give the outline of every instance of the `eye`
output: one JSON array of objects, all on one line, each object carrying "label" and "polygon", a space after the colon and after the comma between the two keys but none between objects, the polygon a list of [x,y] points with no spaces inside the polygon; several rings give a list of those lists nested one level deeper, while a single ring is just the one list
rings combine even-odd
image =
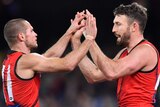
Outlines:
[{"label": "eye", "polygon": [[118,22],[114,24],[118,25],[116,26],[120,26],[122,24]]}]

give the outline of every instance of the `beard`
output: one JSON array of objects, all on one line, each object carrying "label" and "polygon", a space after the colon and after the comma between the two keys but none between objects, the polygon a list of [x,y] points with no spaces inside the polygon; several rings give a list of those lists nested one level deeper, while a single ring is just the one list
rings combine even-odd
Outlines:
[{"label": "beard", "polygon": [[37,43],[31,43],[27,41],[26,44],[27,47],[31,50],[37,49],[38,45]]},{"label": "beard", "polygon": [[128,46],[129,38],[130,40],[130,32],[128,31],[129,32],[125,32],[122,36],[117,38],[117,40],[116,44],[120,46],[126,46],[124,47]]}]

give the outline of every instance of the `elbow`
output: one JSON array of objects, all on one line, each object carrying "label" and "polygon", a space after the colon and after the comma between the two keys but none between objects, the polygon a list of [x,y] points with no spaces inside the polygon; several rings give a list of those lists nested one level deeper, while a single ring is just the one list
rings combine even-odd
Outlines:
[{"label": "elbow", "polygon": [[89,84],[94,84],[102,81],[100,80],[95,77],[96,78],[88,78],[86,79]]},{"label": "elbow", "polygon": [[87,79],[87,82],[90,84],[94,84],[95,82],[95,81],[91,79]]},{"label": "elbow", "polygon": [[96,82],[91,81],[89,81],[87,82],[92,85]]},{"label": "elbow", "polygon": [[64,67],[65,65],[65,69],[68,71],[73,71],[75,69],[79,62],[79,60],[72,57],[72,59],[70,55],[70,57],[67,56],[61,59],[63,59],[62,62]]},{"label": "elbow", "polygon": [[69,72],[73,71],[75,68],[75,66],[70,64],[67,64],[66,66],[66,70]]},{"label": "elbow", "polygon": [[74,65],[70,65],[69,67],[68,65],[68,71],[72,71],[76,68],[75,67]]},{"label": "elbow", "polygon": [[104,68],[100,70],[103,72],[103,73],[107,81],[112,81],[118,78],[119,72],[119,70],[114,68],[118,68],[116,67],[112,67],[109,69],[105,68],[107,69]]},{"label": "elbow", "polygon": [[74,70],[76,66],[77,65],[71,62],[67,61],[65,63],[66,69],[69,73],[70,72]]},{"label": "elbow", "polygon": [[89,84],[93,84],[101,82],[101,81],[93,79],[88,82]]},{"label": "elbow", "polygon": [[109,74],[105,74],[105,76],[108,81],[112,81],[116,79],[117,79],[116,73],[107,73]]},{"label": "elbow", "polygon": [[112,81],[116,79],[113,77],[108,77],[107,79],[108,81]]},{"label": "elbow", "polygon": [[87,79],[87,83],[91,84],[92,85],[97,82],[91,79]]}]

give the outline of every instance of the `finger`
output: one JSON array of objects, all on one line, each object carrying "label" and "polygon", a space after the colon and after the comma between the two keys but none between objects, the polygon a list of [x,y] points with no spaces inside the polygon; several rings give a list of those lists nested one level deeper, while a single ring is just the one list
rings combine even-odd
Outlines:
[{"label": "finger", "polygon": [[79,23],[83,20],[85,16],[83,15],[79,17],[80,18],[75,19],[75,22]]},{"label": "finger", "polygon": [[85,29],[85,27],[80,28],[75,34],[76,35],[77,35],[81,36],[83,32]]},{"label": "finger", "polygon": [[92,17],[93,16],[89,15],[89,27],[92,26]]},{"label": "finger", "polygon": [[86,22],[83,18],[80,24],[82,24],[82,26],[85,26]]},{"label": "finger", "polygon": [[85,27],[83,27],[80,29],[80,32],[84,33],[82,32],[85,31]]},{"label": "finger", "polygon": [[86,15],[84,13],[86,12],[84,10],[78,14],[82,15]]},{"label": "finger", "polygon": [[84,11],[80,12],[77,12],[75,19],[77,19],[84,16]]},{"label": "finger", "polygon": [[81,13],[79,12],[77,12],[77,17],[78,19],[81,15]]},{"label": "finger", "polygon": [[86,13],[89,15],[91,15],[91,14],[88,9],[86,9]]},{"label": "finger", "polygon": [[96,23],[96,18],[95,17],[93,18],[95,26],[97,26]]}]

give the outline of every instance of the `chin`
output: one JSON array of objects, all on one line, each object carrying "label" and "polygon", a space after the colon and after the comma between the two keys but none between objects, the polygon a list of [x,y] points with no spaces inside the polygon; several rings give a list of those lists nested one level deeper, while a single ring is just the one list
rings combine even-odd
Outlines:
[{"label": "chin", "polygon": [[116,45],[117,44],[119,46],[125,46],[125,43],[121,41],[117,41]]},{"label": "chin", "polygon": [[34,48],[34,49],[38,48],[38,46],[37,44]]},{"label": "chin", "polygon": [[121,45],[122,44],[120,39],[117,39],[116,43],[117,45]]},{"label": "chin", "polygon": [[32,46],[31,49],[31,50],[39,48],[38,47],[38,45],[34,45],[36,46]]}]

